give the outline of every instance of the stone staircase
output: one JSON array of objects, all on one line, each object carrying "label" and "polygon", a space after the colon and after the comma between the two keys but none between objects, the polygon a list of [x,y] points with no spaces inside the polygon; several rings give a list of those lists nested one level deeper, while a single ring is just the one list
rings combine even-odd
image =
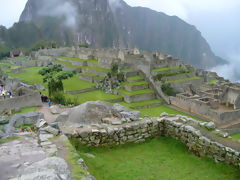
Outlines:
[{"label": "stone staircase", "polygon": [[130,72],[126,72],[125,75],[127,77],[126,81],[123,85],[123,88],[119,90],[119,95],[121,95],[126,103],[128,104],[128,106],[134,109],[138,109],[145,108],[160,106],[161,105],[161,101],[157,99],[156,93],[154,91],[150,86],[148,82],[144,79],[146,78],[138,72],[134,71],[128,71]]}]

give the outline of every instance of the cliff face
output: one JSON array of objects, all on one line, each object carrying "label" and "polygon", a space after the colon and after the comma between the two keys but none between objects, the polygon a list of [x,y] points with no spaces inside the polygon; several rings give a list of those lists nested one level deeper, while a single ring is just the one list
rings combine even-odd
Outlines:
[{"label": "cliff face", "polygon": [[175,16],[171,16],[145,8],[139,7],[131,7],[121,0],[41,0],[29,0],[20,18],[20,21],[32,21],[41,29],[43,38],[48,39],[57,40],[64,44],[70,44],[88,43],[95,47],[123,47],[131,48],[136,47],[145,50],[157,50],[177,57],[197,67],[212,67],[224,61],[214,55],[205,39],[202,37],[200,32],[193,26],[188,24],[182,20]]}]

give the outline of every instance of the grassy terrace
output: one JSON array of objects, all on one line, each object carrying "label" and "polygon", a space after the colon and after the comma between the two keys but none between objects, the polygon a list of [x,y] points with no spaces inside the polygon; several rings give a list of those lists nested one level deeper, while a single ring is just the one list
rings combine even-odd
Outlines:
[{"label": "grassy terrace", "polygon": [[18,78],[20,81],[30,84],[39,84],[43,85],[43,83],[42,76],[39,74],[37,73],[43,68],[41,67],[32,67],[30,68],[26,68],[22,69],[22,73],[16,73],[18,74],[12,73],[8,73],[9,76],[14,78]]},{"label": "grassy terrace", "polygon": [[143,116],[146,115],[150,117],[158,117],[161,113],[165,112],[169,114],[176,114],[186,116],[200,121],[204,121],[200,119],[193,116],[187,114],[183,112],[179,111],[176,110],[163,105],[162,106],[154,107],[149,109],[149,108],[142,109],[138,110],[141,111],[141,115]]},{"label": "grassy terrace", "polygon": [[155,99],[153,100],[141,101],[132,103],[120,102],[121,103],[118,103],[122,105],[130,108],[133,107],[133,108],[136,107],[144,106],[153,104],[157,103],[161,103],[161,101],[157,99]]},{"label": "grassy terrace", "polygon": [[185,78],[173,80],[166,81],[169,82],[171,83],[172,82],[183,82],[193,80],[201,79],[201,77],[192,77],[188,78]]},{"label": "grassy terrace", "polygon": [[93,64],[96,64],[97,66],[98,62],[96,59],[88,59],[86,60],[78,58],[73,57],[69,57],[62,56],[58,57],[65,60],[77,61],[82,62],[89,62]]},{"label": "grassy terrace", "polygon": [[127,78],[127,80],[144,80],[144,77],[142,76],[134,76]]},{"label": "grassy terrace", "polygon": [[79,68],[79,69],[84,67],[82,66],[73,65],[71,62],[65,61],[54,60],[54,62],[60,64],[65,65],[70,68],[76,69]]},{"label": "grassy terrace", "polygon": [[95,79],[100,79],[100,80],[105,78],[103,76],[99,76],[95,74],[87,73],[81,73],[80,75],[84,76],[93,77]]},{"label": "grassy terrace", "polygon": [[209,77],[208,82],[212,84],[216,84],[218,81],[218,80],[214,78],[210,78]]},{"label": "grassy terrace", "polygon": [[108,101],[120,98],[122,97],[118,95],[108,94],[107,95],[104,91],[100,90],[96,90],[94,91],[83,93],[78,94],[74,95],[66,94],[64,95],[68,98],[75,99],[77,99],[77,102],[80,104],[84,103],[88,101],[98,101],[96,100],[104,101]]},{"label": "grassy terrace", "polygon": [[[85,160],[91,174],[101,180],[240,180],[240,173],[239,169],[220,163],[216,163],[207,157],[201,158],[189,153],[185,145],[178,141],[167,137],[161,137],[159,138],[153,139],[141,144],[128,144],[116,147],[109,147],[93,148],[82,146],[78,146],[78,152],[83,159]],[[86,157],[85,153],[90,153],[95,155],[95,158]]]},{"label": "grassy terrace", "polygon": [[152,70],[154,71],[168,71],[172,69],[179,69],[181,67],[177,66],[173,66],[169,67],[165,67],[157,69]]},{"label": "grassy terrace", "polygon": [[134,83],[127,82],[123,83],[123,85],[130,86],[144,85],[148,84],[148,82],[144,81],[140,81],[142,82],[132,82]]},{"label": "grassy terrace", "polygon": [[231,135],[233,139],[240,140],[240,133],[235,134]]},{"label": "grassy terrace", "polygon": [[155,92],[151,89],[147,89],[135,91],[129,91],[122,89],[121,90],[120,88],[119,93],[129,96],[139,95],[142,94],[153,93]]},{"label": "grassy terrace", "polygon": [[65,89],[65,90],[70,91],[72,91],[85,89],[91,88],[96,86],[95,85],[94,83],[91,83],[87,81],[83,80],[78,77],[78,75],[75,75],[75,76],[69,79],[63,81],[63,82]]},{"label": "grassy terrace", "polygon": [[60,56],[59,58],[61,59],[75,61],[85,62],[87,61],[79,58],[71,57]]}]

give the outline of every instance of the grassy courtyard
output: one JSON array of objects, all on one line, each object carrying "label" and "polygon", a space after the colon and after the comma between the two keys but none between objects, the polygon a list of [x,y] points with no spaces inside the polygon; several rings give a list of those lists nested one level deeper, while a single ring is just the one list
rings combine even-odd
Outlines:
[{"label": "grassy courtyard", "polygon": [[[170,138],[164,137],[150,140],[144,143],[138,144],[129,144],[118,147],[110,148],[92,148],[80,146],[78,148],[80,156],[85,160],[91,174],[100,180],[172,180],[236,180],[240,179],[240,171],[237,169],[222,163],[217,164],[212,160],[208,158],[199,158],[188,152],[186,147],[180,142]],[[90,153],[95,155],[95,158],[91,158],[85,155],[85,153]]]}]

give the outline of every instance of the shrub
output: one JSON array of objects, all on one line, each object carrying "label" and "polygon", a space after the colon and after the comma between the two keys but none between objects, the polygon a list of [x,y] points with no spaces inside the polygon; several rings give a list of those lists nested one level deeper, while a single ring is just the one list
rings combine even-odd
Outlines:
[{"label": "shrub", "polygon": [[64,92],[55,92],[54,94],[53,92],[52,98],[53,102],[59,104],[66,105],[66,101],[67,102],[65,97],[63,93]]},{"label": "shrub", "polygon": [[164,94],[168,95],[169,96],[176,96],[177,92],[175,90],[171,85],[172,84],[167,83],[169,84],[163,84],[161,87],[162,90]]}]

